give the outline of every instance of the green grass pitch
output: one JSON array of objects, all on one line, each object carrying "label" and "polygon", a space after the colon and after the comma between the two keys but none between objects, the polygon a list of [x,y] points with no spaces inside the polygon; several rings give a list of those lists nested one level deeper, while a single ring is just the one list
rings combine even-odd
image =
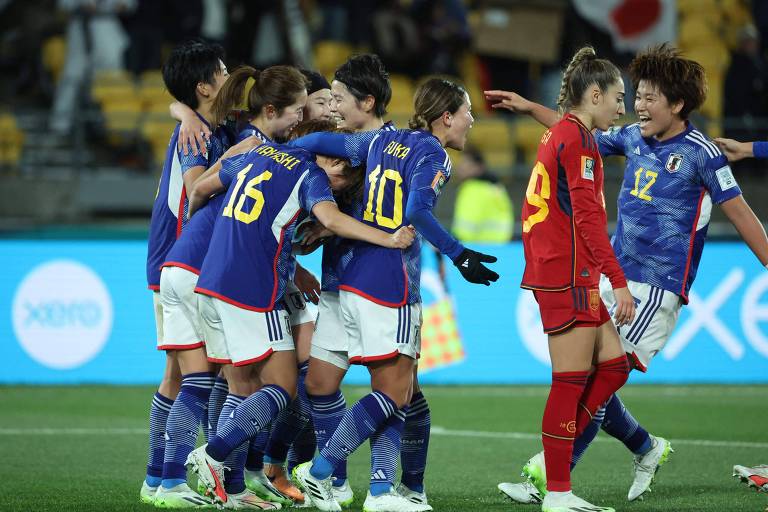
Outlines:
[{"label": "green grass pitch", "polygon": [[[150,511],[153,507],[138,503],[138,492],[146,465],[148,409],[153,389],[149,387],[78,386],[74,387],[0,387],[0,511]],[[628,503],[625,498],[632,479],[632,458],[623,446],[601,433],[574,473],[574,490],[586,499],[624,511],[763,511],[768,503],[768,495],[757,493],[730,477],[733,464],[755,465],[768,462],[768,386],[628,386],[621,395],[639,420],[654,433],[672,439],[675,453],[659,473],[650,495],[642,502]],[[547,389],[541,386],[508,386],[500,387],[429,387],[424,390],[431,406],[433,426],[426,483],[431,503],[437,511],[540,511],[536,505],[512,505],[497,493],[496,484],[501,481],[518,481],[520,468],[527,458],[540,449],[539,426]],[[356,497],[352,510],[360,510],[365,495],[369,460],[369,449],[364,445],[350,460],[349,472]],[[366,391],[362,388],[345,389],[350,404]]]}]

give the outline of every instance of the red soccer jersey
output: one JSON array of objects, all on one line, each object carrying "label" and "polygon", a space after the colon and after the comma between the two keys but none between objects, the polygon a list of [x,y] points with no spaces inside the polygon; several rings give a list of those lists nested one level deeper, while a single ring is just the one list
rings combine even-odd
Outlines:
[{"label": "red soccer jersey", "polygon": [[526,192],[526,200],[522,208],[523,230],[522,237],[526,264],[521,287],[536,290],[563,290],[578,286],[596,287],[602,272],[609,278],[614,289],[626,286],[626,280],[615,256],[607,234],[607,221],[603,191],[603,166],[596,142],[590,130],[573,115],[568,114],[543,135],[538,149],[537,158]]}]

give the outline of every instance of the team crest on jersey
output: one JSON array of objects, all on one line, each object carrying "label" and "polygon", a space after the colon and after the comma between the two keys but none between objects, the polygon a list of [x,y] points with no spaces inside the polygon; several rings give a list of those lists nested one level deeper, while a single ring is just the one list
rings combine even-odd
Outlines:
[{"label": "team crest on jersey", "polygon": [[665,167],[668,172],[672,173],[677,172],[681,165],[683,161],[683,155],[678,153],[671,153],[666,163]]},{"label": "team crest on jersey", "polygon": [[439,196],[442,188],[446,182],[446,178],[442,171],[438,171],[434,178],[432,182],[431,187],[437,196]]},{"label": "team crest on jersey", "polygon": [[589,303],[591,311],[595,311],[599,310],[600,300],[599,290],[589,290]]},{"label": "team crest on jersey", "polygon": [[581,156],[581,175],[583,179],[594,181],[594,166],[595,162],[594,159],[586,156]]}]

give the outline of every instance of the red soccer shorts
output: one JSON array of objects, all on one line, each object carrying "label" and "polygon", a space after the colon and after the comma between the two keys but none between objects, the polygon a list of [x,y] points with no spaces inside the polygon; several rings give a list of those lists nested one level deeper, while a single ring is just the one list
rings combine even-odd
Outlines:
[{"label": "red soccer shorts", "polygon": [[539,305],[543,328],[545,334],[561,334],[574,327],[597,327],[610,320],[610,316],[600,297],[599,290],[596,284],[595,287],[576,287],[561,291],[547,291],[535,290],[534,295]]}]

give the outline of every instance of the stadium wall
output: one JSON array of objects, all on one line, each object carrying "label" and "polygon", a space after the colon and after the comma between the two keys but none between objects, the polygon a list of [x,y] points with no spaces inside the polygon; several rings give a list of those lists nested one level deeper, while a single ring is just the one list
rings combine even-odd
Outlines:
[{"label": "stadium wall", "polygon": [[[155,349],[155,332],[151,294],[145,280],[146,242],[134,240],[110,241],[0,240],[0,346],[5,357],[0,370],[0,383],[49,384],[97,383],[124,384],[155,384],[162,372],[165,357]],[[522,245],[516,244],[480,248],[499,257],[500,282],[488,287],[466,284],[448,263],[447,290],[437,275],[434,255],[425,249],[423,256],[424,319],[422,361],[422,382],[432,384],[500,384],[548,382],[550,377],[545,336],[541,333],[537,308],[531,294],[518,288],[523,266]],[[648,374],[635,373],[631,379],[637,383],[768,383],[768,274],[743,244],[711,241],[706,248],[688,307],[684,307],[674,334],[664,351],[654,359]],[[319,275],[319,253],[302,258],[302,263]],[[367,383],[367,373],[359,367],[350,373],[349,383]]]}]

